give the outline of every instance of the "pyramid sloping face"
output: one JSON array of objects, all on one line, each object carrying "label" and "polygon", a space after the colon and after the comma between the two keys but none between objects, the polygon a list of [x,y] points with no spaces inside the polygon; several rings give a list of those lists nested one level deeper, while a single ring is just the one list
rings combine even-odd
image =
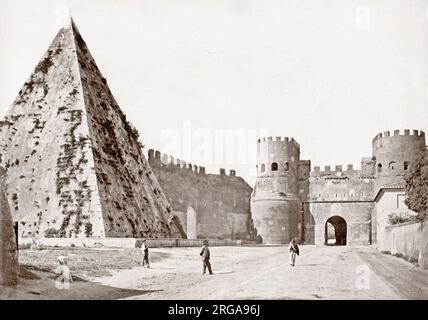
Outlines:
[{"label": "pyramid sloping face", "polygon": [[20,235],[24,237],[37,236],[76,237],[180,237],[172,218],[170,206],[141,150],[137,133],[128,122],[117,104],[74,23],[70,22],[69,27],[61,29],[8,112],[0,125],[0,162],[8,171],[8,195],[14,220],[19,221]]}]

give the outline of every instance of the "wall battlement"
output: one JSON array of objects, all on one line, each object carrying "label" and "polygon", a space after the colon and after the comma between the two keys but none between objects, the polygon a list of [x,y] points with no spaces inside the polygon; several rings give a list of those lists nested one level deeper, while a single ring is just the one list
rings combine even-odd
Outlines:
[{"label": "wall battlement", "polygon": [[[192,164],[178,158],[168,155],[164,154],[157,150],[149,149],[148,152],[148,160],[150,164],[165,167],[169,167],[184,171],[185,172],[193,172],[197,174],[203,175],[207,175],[205,167]],[[229,174],[226,174],[226,170],[224,168],[220,168],[217,175],[221,176],[236,177],[236,170],[232,169],[229,172]]]},{"label": "wall battlement", "polygon": [[425,139],[425,132],[421,130],[416,130],[404,129],[406,130],[401,130],[387,131],[379,133],[373,138],[372,142],[373,146],[377,145],[384,138],[391,138],[396,137],[411,136],[417,139]]},{"label": "wall battlement", "polygon": [[335,165],[333,170],[330,165],[328,165],[324,166],[324,170],[321,170],[320,166],[314,166],[314,168],[310,173],[311,176],[338,175],[338,176],[343,175],[355,175],[360,174],[361,170],[354,169],[353,164],[349,164],[345,166],[339,165]]},{"label": "wall battlement", "polygon": [[368,177],[366,178],[374,177],[374,165],[375,161],[370,157],[363,157],[361,160],[361,169],[355,169],[353,164],[348,164],[345,166],[339,165],[335,165],[334,168],[329,165],[324,166],[324,170],[321,170],[321,166],[314,166],[313,170],[310,171],[310,177],[336,176],[339,177]]},{"label": "wall battlement", "polygon": [[260,144],[265,143],[288,143],[293,144],[296,148],[300,150],[300,145],[294,139],[294,138],[285,137],[281,137],[277,136],[278,137],[265,137],[258,139],[258,143]]}]

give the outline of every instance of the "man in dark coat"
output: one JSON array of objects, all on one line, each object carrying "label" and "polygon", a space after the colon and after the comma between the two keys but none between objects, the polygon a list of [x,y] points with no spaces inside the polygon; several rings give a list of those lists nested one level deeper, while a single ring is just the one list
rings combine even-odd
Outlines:
[{"label": "man in dark coat", "polygon": [[293,238],[290,243],[289,246],[289,258],[290,264],[291,266],[295,266],[296,255],[299,255],[299,251],[298,242],[297,238]]},{"label": "man in dark coat", "polygon": [[210,251],[208,247],[208,241],[204,240],[203,245],[200,255],[202,257],[203,265],[203,274],[207,273],[206,272],[207,267],[210,275],[212,275],[213,274],[210,262]]}]

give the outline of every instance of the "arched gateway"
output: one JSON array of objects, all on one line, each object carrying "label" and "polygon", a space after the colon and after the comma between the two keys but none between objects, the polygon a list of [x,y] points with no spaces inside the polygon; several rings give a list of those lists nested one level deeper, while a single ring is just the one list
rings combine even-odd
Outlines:
[{"label": "arched gateway", "polygon": [[347,245],[347,223],[345,219],[340,216],[336,215],[331,217],[326,221],[325,226],[325,245]]}]

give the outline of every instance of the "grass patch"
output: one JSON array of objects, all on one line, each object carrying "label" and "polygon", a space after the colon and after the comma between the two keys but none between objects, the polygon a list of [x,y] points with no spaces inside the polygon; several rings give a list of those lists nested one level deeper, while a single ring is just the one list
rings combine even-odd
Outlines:
[{"label": "grass patch", "polygon": [[411,256],[404,255],[401,253],[397,253],[393,254],[389,251],[381,251],[382,254],[391,255],[398,258],[402,259],[415,265],[418,266],[418,259],[414,257],[409,257]]},{"label": "grass patch", "polygon": [[[65,256],[73,276],[77,276],[83,279],[111,275],[112,270],[130,269],[139,266],[142,258],[142,252],[138,249],[115,249],[93,248],[79,248],[75,247],[69,248],[64,248],[46,247],[41,250],[33,249],[21,250],[19,256],[19,261],[20,265],[33,267],[42,270],[54,271],[57,266],[57,257],[61,255]],[[155,262],[167,258],[170,254],[150,251],[150,261]]]}]

